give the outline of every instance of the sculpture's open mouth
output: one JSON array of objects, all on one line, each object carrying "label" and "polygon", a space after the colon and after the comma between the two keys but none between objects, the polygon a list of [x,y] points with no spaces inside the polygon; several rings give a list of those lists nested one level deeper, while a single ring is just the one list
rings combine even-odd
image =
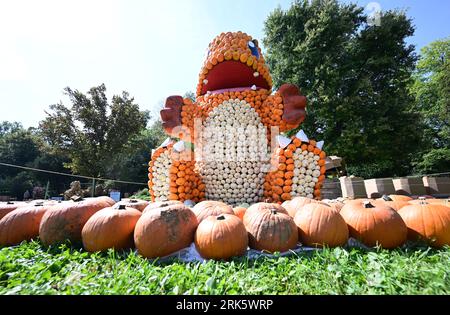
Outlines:
[{"label": "sculpture's open mouth", "polygon": [[270,90],[270,86],[264,77],[251,67],[247,66],[246,64],[239,61],[230,60],[228,61],[224,61],[214,66],[208,73],[202,85],[201,94],[204,94],[208,92],[215,93],[221,93],[227,91],[237,91],[249,89],[253,86],[261,90],[261,88]]}]

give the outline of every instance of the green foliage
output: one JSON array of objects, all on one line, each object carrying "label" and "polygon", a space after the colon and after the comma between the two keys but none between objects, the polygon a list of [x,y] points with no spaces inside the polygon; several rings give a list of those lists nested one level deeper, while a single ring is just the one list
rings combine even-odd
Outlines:
[{"label": "green foliage", "polygon": [[[125,181],[146,182],[148,173],[148,163],[150,159],[151,150],[159,146],[167,136],[165,134],[160,121],[156,121],[148,128],[143,130],[127,142],[122,151],[114,156],[109,162],[106,171],[110,179],[111,178],[117,178]],[[140,186],[116,183],[116,188],[121,188],[127,191],[136,191]]]},{"label": "green foliage", "polygon": [[176,261],[163,263],[142,258],[133,251],[123,252],[90,253],[63,245],[46,249],[38,242],[25,242],[18,246],[0,249],[0,294],[123,294],[128,295],[143,294],[315,294],[450,294],[450,271],[447,264],[450,259],[450,247],[439,250],[428,248],[366,251],[358,249],[344,249],[340,248],[319,250],[315,252],[276,258],[260,258],[256,260],[238,259],[227,262],[184,263]]},{"label": "green foliage", "polygon": [[151,197],[148,188],[146,188],[141,190],[137,192],[135,192],[137,193],[129,198],[135,199],[138,199],[150,201],[151,199]]},{"label": "green foliage", "polygon": [[[366,23],[367,19],[363,12],[363,8],[353,4],[346,4],[331,0],[293,1],[292,6],[286,11],[278,9],[271,13],[265,23],[265,34],[264,43],[267,48],[266,57],[277,87],[284,83],[296,83],[308,98],[307,119],[301,126],[309,136],[318,140],[325,140],[325,151],[330,155],[342,156],[350,168],[359,172],[357,175],[365,177],[399,176],[410,173],[411,158],[416,150],[422,131],[417,125],[419,118],[411,109],[412,99],[407,92],[416,59],[413,46],[408,46],[404,39],[414,34],[414,30],[409,19],[402,12],[390,11],[382,12],[380,26],[371,26]],[[382,167],[377,169],[379,163]]]},{"label": "green foliage", "polygon": [[436,41],[421,49],[421,56],[417,66],[417,70],[415,74],[415,81],[412,86],[411,91],[415,97],[416,110],[421,113],[424,132],[421,146],[421,152],[417,156],[415,160],[415,171],[419,173],[428,172],[435,172],[450,171],[450,165],[449,151],[450,145],[450,38]]},{"label": "green foliage", "polygon": [[420,161],[414,164],[415,168],[419,174],[433,174],[442,172],[446,172],[450,171],[450,148],[441,148],[437,149],[432,149],[421,156]]},{"label": "green foliage", "polygon": [[51,112],[47,112],[47,116],[38,126],[46,142],[61,155],[68,157],[70,161],[67,166],[75,173],[96,177],[105,176],[109,162],[117,154],[123,152],[124,146],[129,140],[139,134],[145,127],[149,118],[148,112],[140,111],[138,106],[127,92],[114,96],[109,104],[105,94],[107,88],[103,85],[91,88],[86,95],[77,90],[66,88],[65,92],[70,98],[72,105],[67,107],[61,103],[50,106]]}]

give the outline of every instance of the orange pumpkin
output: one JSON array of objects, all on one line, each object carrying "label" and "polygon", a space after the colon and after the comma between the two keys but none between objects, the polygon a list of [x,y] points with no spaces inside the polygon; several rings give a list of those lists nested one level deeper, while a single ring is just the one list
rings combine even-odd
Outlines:
[{"label": "orange pumpkin", "polygon": [[196,216],[199,223],[205,219],[209,216],[217,216],[221,214],[229,214],[234,215],[233,208],[230,206],[222,202],[209,200],[207,201],[203,201],[195,205],[192,209]]},{"label": "orange pumpkin", "polygon": [[421,199],[420,203],[406,206],[399,210],[398,212],[405,222],[408,229],[408,237],[410,240],[425,239],[431,246],[440,247],[446,245],[450,245],[450,207],[438,204],[433,204]]},{"label": "orange pumpkin", "polygon": [[284,252],[296,247],[298,240],[298,233],[297,228],[292,218],[288,215],[286,210],[277,204],[258,203],[249,207],[245,213],[243,222],[249,234],[249,246],[254,249],[272,252]]},{"label": "orange pumpkin", "polygon": [[143,256],[149,258],[153,258],[166,256],[190,245],[193,241],[198,222],[196,217],[192,210],[182,204],[174,204],[164,207],[154,209],[143,214],[136,224],[134,234],[135,245],[139,253]]},{"label": "orange pumpkin", "polygon": [[364,245],[372,247],[378,244],[384,248],[394,248],[400,246],[406,241],[407,235],[407,228],[401,217],[394,209],[386,205],[373,203],[367,200],[355,200],[346,203],[340,213],[348,225],[350,236],[360,240]]},{"label": "orange pumpkin", "polygon": [[33,205],[20,207],[4,216],[0,221],[0,246],[6,246],[17,245],[23,241],[27,241],[39,236],[39,227],[42,217],[51,206],[38,205],[34,206]]},{"label": "orange pumpkin", "polygon": [[0,203],[0,220],[6,215],[11,212],[15,210],[19,207],[24,205],[23,203],[7,202],[5,203]]},{"label": "orange pumpkin", "polygon": [[149,202],[144,200],[132,199],[128,199],[130,200],[123,200],[118,203],[120,205],[124,205],[127,207],[135,208],[141,212],[149,205]]},{"label": "orange pumpkin", "polygon": [[233,208],[233,211],[235,215],[236,216],[240,219],[243,220],[243,218],[247,209],[248,208],[240,206],[238,207]]},{"label": "orange pumpkin", "polygon": [[117,206],[104,208],[91,216],[82,229],[82,240],[84,248],[90,252],[103,251],[110,248],[119,249],[123,249],[132,248],[134,245],[133,238],[134,228],[141,215],[139,210],[121,204]]},{"label": "orange pumpkin", "polygon": [[405,195],[389,194],[391,195],[383,195],[382,198],[383,199],[387,201],[410,201],[414,199],[410,197]]},{"label": "orange pumpkin", "polygon": [[172,205],[176,205],[183,204],[181,201],[177,200],[167,200],[165,201],[151,202],[144,208],[143,213],[143,214],[153,210],[165,207]]},{"label": "orange pumpkin", "polygon": [[98,211],[111,205],[111,201],[103,197],[94,198],[84,199],[80,198],[75,201],[66,202],[54,206],[51,211],[47,211],[42,218],[39,229],[39,236],[44,245],[50,245],[68,240],[69,241],[76,244],[81,242],[82,240],[81,232],[85,224],[92,215]]},{"label": "orange pumpkin", "polygon": [[294,220],[295,223],[299,229],[299,237],[300,241],[303,245],[319,247],[327,246],[330,247],[342,246],[347,243],[349,235],[347,224],[340,214],[331,207],[317,203],[311,203],[304,206],[296,214]]},{"label": "orange pumpkin", "polygon": [[304,197],[295,197],[290,200],[283,202],[282,206],[286,209],[289,215],[293,218],[295,217],[297,211],[301,209],[304,206],[311,203],[315,203],[319,202],[315,200],[310,198]]},{"label": "orange pumpkin", "polygon": [[393,198],[389,197],[394,195],[386,196],[388,195],[384,195],[383,197],[372,202],[377,203],[379,203],[384,204],[392,208],[396,211],[400,210],[403,207],[410,204],[407,200],[402,200],[402,198],[397,198],[391,199]]},{"label": "orange pumpkin", "polygon": [[203,258],[210,259],[228,259],[234,256],[241,256],[245,254],[248,244],[248,235],[244,225],[240,219],[234,215],[226,214],[222,214],[218,216],[210,216],[205,219],[199,224],[195,234],[195,245],[197,250]]}]

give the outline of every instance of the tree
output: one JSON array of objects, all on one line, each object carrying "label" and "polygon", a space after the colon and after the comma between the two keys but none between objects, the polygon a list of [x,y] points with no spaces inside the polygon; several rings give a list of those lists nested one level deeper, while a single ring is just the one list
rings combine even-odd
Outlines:
[{"label": "tree", "polygon": [[138,106],[126,91],[114,96],[109,104],[105,94],[106,90],[105,84],[91,88],[86,95],[77,90],[73,91],[68,86],[65,90],[72,104],[69,108],[61,103],[50,106],[50,112],[46,112],[47,116],[38,126],[45,141],[59,154],[69,159],[68,167],[75,173],[93,177],[104,176],[111,160],[118,154],[122,153],[128,141],[144,129],[149,119],[148,111],[140,111]]},{"label": "tree", "polygon": [[422,148],[415,161],[415,171],[419,173],[436,173],[450,170],[450,38],[442,40],[438,40],[423,48],[422,47],[420,59],[417,65],[417,70],[415,74],[415,80],[411,90],[415,98],[416,110],[422,114],[423,119],[424,131],[421,148]]},{"label": "tree", "polygon": [[353,4],[341,4],[334,0],[295,1],[287,11],[277,9],[269,15],[265,23],[265,36],[263,40],[267,51],[266,57],[273,77],[275,87],[279,87],[282,83],[296,83],[308,98],[307,119],[300,127],[309,135],[319,140],[325,140],[325,149],[328,153],[344,157],[351,173],[365,177],[404,175],[410,172],[410,163],[420,137],[420,129],[416,128],[420,117],[411,110],[412,99],[407,92],[416,59],[413,46],[408,46],[404,40],[415,32],[410,21],[402,12],[388,11],[381,14],[380,26],[368,25],[363,8]]},{"label": "tree", "polygon": [[[159,146],[167,136],[164,132],[161,121],[158,120],[152,124],[150,128],[143,130],[137,135],[128,141],[125,149],[121,153],[116,155],[112,161],[108,165],[107,173],[110,178],[119,178],[122,180],[136,182],[146,182],[148,177],[148,165],[150,158],[151,150]],[[140,186],[125,184],[115,184],[115,188],[122,188],[127,191],[136,191]]]}]

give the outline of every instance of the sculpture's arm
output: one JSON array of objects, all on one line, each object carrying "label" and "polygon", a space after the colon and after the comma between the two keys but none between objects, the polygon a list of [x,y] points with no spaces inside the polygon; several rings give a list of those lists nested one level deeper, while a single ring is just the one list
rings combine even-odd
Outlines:
[{"label": "sculpture's arm", "polygon": [[166,133],[170,136],[181,139],[188,142],[193,142],[195,118],[202,118],[201,111],[201,107],[188,98],[183,98],[180,96],[171,96],[166,99],[165,106],[160,112],[163,127]]},{"label": "sculpture's arm", "polygon": [[293,129],[297,127],[302,123],[306,116],[305,108],[307,104],[307,100],[305,96],[303,96],[297,86],[290,84],[283,84],[276,93],[267,97],[262,104],[263,121],[265,121],[267,126],[279,126],[281,132]]}]

